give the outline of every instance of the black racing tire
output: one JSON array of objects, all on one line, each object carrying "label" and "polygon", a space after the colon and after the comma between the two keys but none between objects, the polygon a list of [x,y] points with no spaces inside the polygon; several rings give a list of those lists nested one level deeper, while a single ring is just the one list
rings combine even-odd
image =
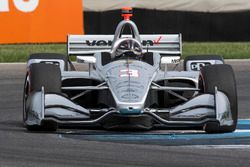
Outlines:
[{"label": "black racing tire", "polygon": [[44,87],[45,94],[46,93],[61,93],[61,72],[59,66],[51,64],[37,63],[30,65],[29,77],[30,81],[30,90],[31,92],[40,91],[42,86]]},{"label": "black racing tire", "polygon": [[61,93],[61,72],[59,66],[51,64],[37,63],[33,64],[32,63],[29,70],[27,73],[24,86],[23,101],[23,119],[24,123],[27,129],[31,131],[55,131],[57,128],[57,124],[54,122],[43,122],[41,126],[35,125],[29,125],[25,124],[25,122],[27,119],[26,102],[28,98],[29,95],[37,91],[41,91],[41,88],[44,87],[44,92],[47,93]]},{"label": "black racing tire", "polygon": [[57,130],[58,126],[59,125],[55,122],[49,121],[45,122],[41,122],[43,123],[39,126],[40,125],[26,125],[27,130],[30,131],[34,131],[32,132],[38,131],[53,132]]},{"label": "black racing tire", "polygon": [[238,108],[237,93],[235,76],[233,70],[231,66],[226,64],[215,64],[217,65],[206,66],[201,69],[201,76],[202,88],[204,92],[205,93],[214,94],[215,92],[215,86],[220,91],[224,93],[228,97],[230,104],[232,117],[233,121],[233,125],[231,126],[219,126],[218,122],[217,124],[212,122],[205,125],[204,130],[208,133],[220,133],[233,132],[236,128],[238,116]]},{"label": "black racing tire", "polygon": [[29,57],[29,60],[34,59],[56,59],[63,60],[65,64],[65,66],[64,70],[67,71],[68,71],[68,61],[69,61],[67,56],[63,55],[64,54],[52,53],[34,53],[33,55],[32,53]]},{"label": "black racing tire", "polygon": [[187,61],[196,60],[219,60],[223,62],[224,64],[224,60],[222,56],[218,55],[193,55],[185,57],[183,64],[184,70],[185,71],[187,71],[187,66],[186,68]]}]

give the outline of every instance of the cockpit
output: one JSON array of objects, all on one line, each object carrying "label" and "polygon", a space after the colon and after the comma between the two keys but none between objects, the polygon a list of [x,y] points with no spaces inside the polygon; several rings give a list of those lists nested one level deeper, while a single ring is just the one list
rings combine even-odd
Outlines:
[{"label": "cockpit", "polygon": [[[68,55],[77,56],[78,62],[89,63],[104,66],[114,61],[122,59],[126,59],[137,60],[144,62],[153,66],[158,66],[161,62],[172,63],[176,61],[177,63],[180,58],[181,52],[181,34],[168,34],[170,35],[162,34],[148,34],[140,35],[136,24],[129,19],[132,15],[132,8],[127,8],[122,10],[122,15],[124,18],[118,25],[115,32],[114,36],[112,35],[68,35]],[[165,56],[166,61],[161,61]]]},{"label": "cockpit", "polygon": [[133,59],[139,59],[141,58],[143,53],[142,52],[142,47],[140,42],[133,38],[123,38],[119,39],[115,42],[113,47],[111,51],[111,57],[114,59],[130,58]]},{"label": "cockpit", "polygon": [[[136,59],[140,60],[142,58],[143,54],[143,50],[139,33],[138,29],[134,22],[129,19],[132,15],[132,9],[130,8],[124,8],[122,11],[122,15],[125,19],[119,23],[115,32],[113,42],[110,53],[111,53],[111,58],[114,60],[127,58]],[[127,28],[130,30],[130,34],[124,34],[124,29]]]}]

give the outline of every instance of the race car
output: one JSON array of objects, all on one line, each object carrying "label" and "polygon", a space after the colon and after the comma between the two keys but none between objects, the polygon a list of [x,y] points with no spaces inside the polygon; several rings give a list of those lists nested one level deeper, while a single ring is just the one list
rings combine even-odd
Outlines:
[{"label": "race car", "polygon": [[[219,133],[232,132],[236,129],[237,121],[237,95],[235,78],[232,66],[225,64],[222,56],[210,55],[190,56],[181,61],[182,45],[181,34],[174,34],[140,35],[136,24],[130,19],[132,12],[131,8],[126,8],[121,11],[124,18],[118,25],[114,35],[68,35],[68,56],[54,53],[38,53],[30,55],[27,65],[27,72],[24,85],[23,104],[23,122],[28,130],[48,130],[55,131],[58,127],[69,126],[85,127],[98,126],[108,129],[129,129],[178,128],[199,129],[209,133]],[[77,63],[88,69],[78,70],[70,60],[70,56],[76,56]],[[178,70],[174,67],[183,64],[184,70]],[[170,66],[174,66],[171,71]]]}]

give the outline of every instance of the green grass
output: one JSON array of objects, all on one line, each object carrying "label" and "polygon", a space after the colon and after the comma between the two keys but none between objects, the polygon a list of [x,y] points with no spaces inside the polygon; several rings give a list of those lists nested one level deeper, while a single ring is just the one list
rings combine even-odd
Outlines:
[{"label": "green grass", "polygon": [[[188,55],[211,54],[221,55],[226,59],[250,59],[250,42],[215,42],[217,43],[211,42],[184,42],[183,45],[183,57],[187,56]],[[66,54],[66,44],[22,44],[20,45],[0,45],[0,62],[26,62],[28,57],[31,53],[47,52],[51,52],[60,53]]]},{"label": "green grass", "polygon": [[61,53],[66,54],[67,52],[66,44],[22,44],[20,45],[0,45],[0,62],[26,62],[28,57],[31,53],[47,53],[51,52],[56,53]]},{"label": "green grass", "polygon": [[250,57],[250,42],[218,42],[214,43],[210,42],[193,42],[191,43],[184,43],[183,46],[183,55],[184,57],[188,55],[207,54],[213,54],[220,55],[224,57],[224,59],[249,59]]}]

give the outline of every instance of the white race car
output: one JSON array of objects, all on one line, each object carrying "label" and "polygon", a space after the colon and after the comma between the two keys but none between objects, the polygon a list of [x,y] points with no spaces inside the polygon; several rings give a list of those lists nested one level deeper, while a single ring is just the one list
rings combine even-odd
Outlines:
[{"label": "white race car", "polygon": [[[173,127],[203,129],[208,133],[231,132],[235,130],[237,122],[237,97],[234,73],[231,66],[224,63],[223,58],[219,56],[191,56],[184,59],[184,71],[168,70],[168,64],[179,64],[182,46],[180,34],[140,35],[136,25],[130,18],[132,14],[130,9],[123,9],[124,18],[117,27],[114,35],[68,35],[68,56],[47,53],[31,54],[27,64],[27,73],[24,88],[24,98],[23,119],[24,123],[29,130],[56,130],[58,126],[101,126],[108,129],[123,128],[137,128],[150,129],[154,127]],[[88,71],[76,71],[70,60],[69,56],[76,56],[78,63],[88,64]],[[126,27],[130,30],[131,34],[124,34],[123,31]]]}]

